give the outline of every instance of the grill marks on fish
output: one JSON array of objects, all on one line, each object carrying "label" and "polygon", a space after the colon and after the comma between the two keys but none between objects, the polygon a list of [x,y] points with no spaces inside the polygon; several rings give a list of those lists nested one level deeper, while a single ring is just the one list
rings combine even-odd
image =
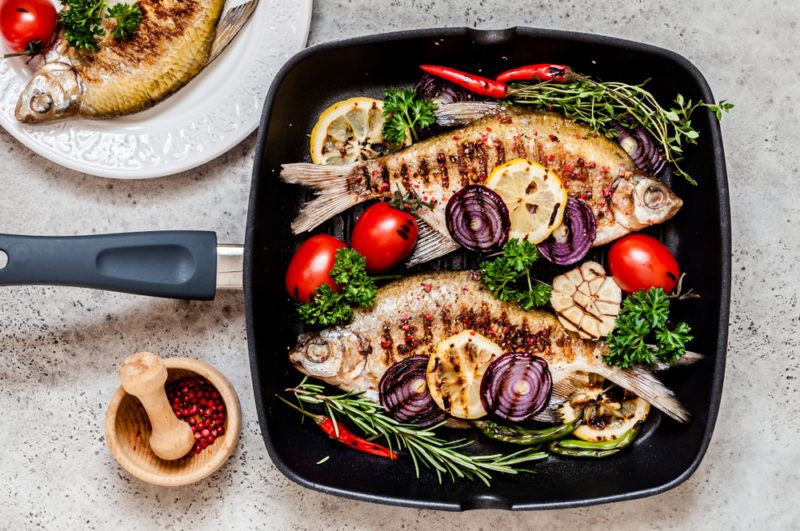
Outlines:
[{"label": "grill marks on fish", "polygon": [[[588,203],[598,221],[596,245],[606,243],[623,235],[671,218],[682,203],[666,188],[669,205],[657,213],[640,211],[634,215],[634,197],[611,197],[620,181],[627,181],[626,195],[632,194],[636,183],[646,180],[663,187],[658,180],[637,173],[633,162],[619,145],[558,114],[511,107],[459,129],[417,143],[398,152],[350,166],[320,168],[307,164],[285,164],[281,173],[283,181],[307,185],[317,190],[318,197],[303,206],[292,227],[296,233],[311,230],[334,215],[364,201],[388,197],[398,190],[404,193],[413,192],[434,205],[432,210],[422,209],[416,213],[430,228],[431,236],[424,246],[419,246],[408,263],[414,265],[443,255],[459,247],[448,234],[445,218],[445,208],[450,198],[465,186],[483,183],[495,168],[513,158],[528,158],[559,174],[569,194]],[[617,217],[615,205],[628,205],[621,218]],[[363,176],[370,176],[362,186],[355,186],[353,182],[364,180]]]},{"label": "grill marks on fish", "polygon": [[[379,291],[375,306],[371,310],[357,309],[350,324],[303,336],[297,346],[290,351],[290,359],[300,371],[348,391],[364,391],[368,397],[376,399],[379,380],[392,364],[413,355],[430,355],[438,344],[449,336],[467,329],[474,330],[496,342],[506,352],[528,352],[540,356],[547,361],[555,383],[578,371],[595,372],[628,389],[678,420],[687,420],[688,414],[672,393],[648,372],[641,369],[627,371],[608,366],[601,360],[607,349],[604,343],[585,341],[570,335],[552,314],[540,311],[527,312],[498,300],[485,290],[478,278],[470,272],[441,272],[406,278],[383,287]],[[318,355],[321,350],[327,353],[324,360]]]}]

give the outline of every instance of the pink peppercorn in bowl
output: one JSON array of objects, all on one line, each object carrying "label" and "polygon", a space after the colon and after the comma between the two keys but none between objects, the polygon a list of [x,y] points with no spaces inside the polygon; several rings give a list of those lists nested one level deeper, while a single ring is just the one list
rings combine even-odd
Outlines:
[{"label": "pink peppercorn in bowl", "polygon": [[110,402],[105,419],[105,437],[112,454],[121,466],[134,476],[148,483],[163,486],[179,486],[194,483],[217,471],[231,455],[237,446],[241,429],[241,412],[238,398],[231,384],[223,374],[206,363],[190,358],[164,358],[168,374],[166,387],[169,402],[177,416],[192,426],[196,441],[194,448],[183,458],[173,461],[166,461],[156,456],[149,444],[151,429],[147,415],[139,400],[120,387]]}]

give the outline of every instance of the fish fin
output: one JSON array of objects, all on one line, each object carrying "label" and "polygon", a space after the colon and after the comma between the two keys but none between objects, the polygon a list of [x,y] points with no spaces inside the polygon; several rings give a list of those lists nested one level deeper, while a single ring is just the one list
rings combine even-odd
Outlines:
[{"label": "fish fin", "polygon": [[686,351],[684,355],[675,362],[671,363],[656,362],[652,368],[655,371],[663,371],[675,367],[688,366],[703,360],[706,356],[694,352]]},{"label": "fish fin", "polygon": [[686,423],[690,417],[689,413],[677,398],[674,393],[649,372],[640,368],[636,368],[625,370],[608,366],[602,368],[596,367],[595,371],[614,383],[630,391],[679,422]]},{"label": "fish fin", "polygon": [[349,190],[348,181],[356,165],[322,165],[303,163],[283,164],[280,176],[284,182],[302,185],[314,189],[318,195],[314,199],[303,204],[298,215],[292,224],[292,229],[295,234],[311,230],[336,215],[367,199],[359,196]]},{"label": "fish fin", "polygon": [[441,105],[435,110],[437,122],[439,126],[449,127],[465,125],[480,118],[494,114],[503,109],[502,104],[494,102],[459,102]]},{"label": "fish fin", "polygon": [[406,263],[409,268],[445,255],[461,247],[448,236],[441,233],[432,228],[428,223],[417,217],[419,231],[418,240],[414,252]]},{"label": "fish fin", "polygon": [[553,384],[551,394],[548,403],[544,409],[532,417],[532,419],[539,422],[554,423],[558,423],[562,422],[562,416],[559,409],[566,401],[577,389],[576,381],[571,377],[567,377]]},{"label": "fish fin", "polygon": [[259,0],[251,0],[242,4],[233,7],[223,14],[217,26],[216,35],[211,48],[206,64],[207,65],[214,61],[227,47],[234,39],[249,20],[257,7]]}]

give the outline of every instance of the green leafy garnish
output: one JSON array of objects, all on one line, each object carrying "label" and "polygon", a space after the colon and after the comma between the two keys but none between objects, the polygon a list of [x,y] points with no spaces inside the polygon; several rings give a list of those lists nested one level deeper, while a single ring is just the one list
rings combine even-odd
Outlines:
[{"label": "green leafy garnish", "polygon": [[618,124],[643,126],[657,142],[676,172],[692,184],[696,184],[695,180],[677,164],[683,157],[683,149],[686,144],[696,144],[700,134],[692,125],[691,118],[694,111],[700,108],[707,108],[720,120],[723,112],[731,111],[734,105],[724,100],[716,104],[709,104],[702,101],[694,102],[678,94],[670,108],[663,108],[650,91],[644,88],[646,81],[638,85],[632,85],[620,82],[604,82],[584,78],[568,83],[546,82],[514,85],[510,91],[510,101],[517,104],[530,105],[538,108],[559,110],[568,117],[590,126],[593,130],[615,138],[618,134],[613,127]]},{"label": "green leafy garnish", "polygon": [[64,27],[64,36],[69,44],[79,50],[98,51],[97,37],[104,34],[102,23],[102,15],[105,9],[106,5],[104,0],[63,0],[64,9],[59,13],[59,21]]},{"label": "green leafy garnish", "polygon": [[419,131],[434,124],[436,120],[435,114],[436,104],[430,100],[418,98],[413,89],[402,90],[389,88],[385,90],[383,112],[385,119],[383,127],[383,138],[391,144],[400,145],[405,144],[407,132],[409,132],[414,142],[419,140]]},{"label": "green leafy garnish", "polygon": [[539,257],[538,249],[533,243],[516,239],[512,239],[504,246],[502,255],[492,260],[481,262],[480,266],[481,278],[486,287],[495,297],[504,302],[515,302],[522,308],[526,310],[546,305],[550,299],[552,289],[550,285],[537,281],[531,277],[531,268]]},{"label": "green leafy garnish", "polygon": [[142,19],[142,11],[138,4],[130,4],[118,3],[108,9],[108,17],[116,19],[116,24],[111,33],[115,39],[122,40],[130,38],[136,31]]},{"label": "green leafy garnish", "polygon": [[[667,363],[675,362],[686,353],[685,346],[692,338],[689,325],[680,321],[672,330],[668,326],[670,300],[662,288],[652,288],[646,291],[639,291],[631,295],[623,302],[621,310],[617,318],[614,331],[608,337],[609,354],[603,357],[607,364],[627,369],[637,365],[649,366],[659,361]],[[656,344],[648,343],[654,339]]]},{"label": "green leafy garnish", "polygon": [[374,305],[377,292],[375,281],[366,271],[365,258],[356,251],[348,248],[342,248],[337,251],[334,266],[330,273],[331,278],[340,288],[339,293],[325,283],[315,290],[310,301],[299,306],[298,312],[302,320],[308,324],[324,326],[330,326],[349,322],[353,317],[352,306],[370,307]]}]

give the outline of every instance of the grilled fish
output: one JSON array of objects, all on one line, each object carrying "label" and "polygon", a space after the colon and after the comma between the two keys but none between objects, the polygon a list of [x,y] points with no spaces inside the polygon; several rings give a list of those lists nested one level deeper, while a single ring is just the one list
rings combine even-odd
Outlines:
[{"label": "grilled fish", "polygon": [[45,58],[21,94],[16,107],[16,117],[19,121],[29,123],[50,121],[74,115],[92,118],[108,118],[141,111],[150,107],[179,90],[202,70],[208,61],[225,0],[139,0],[143,16],[140,25],[130,39],[118,41],[107,32],[96,52],[78,50],[70,46],[62,34],[47,53]]},{"label": "grilled fish", "polygon": [[424,200],[434,203],[434,209],[419,209],[416,214],[425,222],[420,229],[420,240],[408,265],[414,265],[441,256],[458,248],[458,244],[449,236],[445,220],[445,207],[450,197],[467,184],[482,184],[494,167],[516,158],[525,158],[538,162],[561,176],[569,194],[588,203],[595,214],[597,225],[595,246],[604,244],[631,232],[666,221],[675,215],[683,202],[662,182],[637,170],[633,161],[618,144],[559,114],[513,107],[497,112],[490,105],[486,110],[493,113],[463,127],[415,144],[404,150],[382,157],[348,166],[327,166],[301,163],[284,165],[281,176],[284,181],[308,186],[316,190],[318,197],[304,205],[292,225],[295,233],[307,231],[352,206],[367,200],[391,196],[395,191],[414,192]]},{"label": "grilled fish", "polygon": [[385,286],[379,290],[375,306],[371,310],[356,309],[352,323],[300,336],[298,343],[290,352],[289,359],[301,372],[347,391],[364,392],[367,397],[378,400],[377,388],[382,376],[391,365],[407,357],[415,355],[430,355],[437,343],[451,335],[469,329],[488,337],[501,346],[505,352],[523,351],[538,355],[547,360],[555,385],[569,378],[577,371],[596,373],[641,397],[676,420],[686,422],[690,416],[672,392],[645,369],[624,370],[606,365],[601,358],[608,351],[604,342],[583,340],[567,332],[553,315],[544,311],[526,311],[498,300],[487,291],[474,272],[433,273],[411,276]]}]

